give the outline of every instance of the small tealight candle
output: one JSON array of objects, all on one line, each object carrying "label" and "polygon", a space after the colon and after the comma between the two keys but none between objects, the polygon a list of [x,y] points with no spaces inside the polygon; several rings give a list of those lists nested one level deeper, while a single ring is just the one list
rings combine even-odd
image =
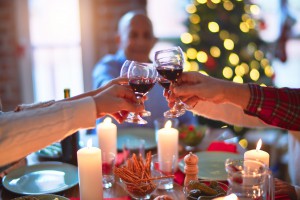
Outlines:
[{"label": "small tealight candle", "polygon": [[100,148],[92,147],[92,140],[90,139],[87,143],[87,147],[81,149],[77,151],[78,167],[79,179],[80,195],[80,199],[84,200],[93,199],[101,200],[103,199],[102,176],[102,169],[101,152]]},{"label": "small tealight candle", "polygon": [[[158,155],[159,163],[163,163],[160,161],[165,161],[170,160],[174,155],[175,157],[175,165],[177,165],[178,155],[178,130],[176,129],[171,127],[173,123],[169,120],[168,120],[165,125],[163,129],[158,130]],[[160,165],[160,169],[167,172],[172,170],[172,165],[168,166],[164,166]]]},{"label": "small tealight candle", "polygon": [[245,152],[244,154],[244,158],[245,160],[248,159],[258,160],[265,164],[268,168],[269,166],[269,153],[265,152],[266,151],[260,150],[260,149],[262,145],[262,140],[260,139],[257,144],[257,145],[256,149],[250,150]]},{"label": "small tealight candle", "polygon": [[117,155],[117,127],[113,122],[112,124],[112,120],[110,117],[106,117],[103,122],[98,125],[97,127],[97,131],[99,146],[102,152],[111,152]]}]

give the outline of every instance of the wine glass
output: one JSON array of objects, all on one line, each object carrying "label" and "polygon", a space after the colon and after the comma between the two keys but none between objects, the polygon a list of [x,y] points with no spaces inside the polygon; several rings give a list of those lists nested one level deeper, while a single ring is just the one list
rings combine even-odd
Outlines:
[{"label": "wine glass", "polygon": [[[183,69],[184,59],[183,53],[180,47],[179,46],[177,47],[173,47],[168,49],[157,51],[155,53],[155,61],[156,69],[161,76],[168,80],[173,84],[175,84],[182,73]],[[178,99],[175,102],[174,106],[169,110],[164,113],[165,118],[173,118],[181,116],[185,113],[185,107],[183,103]]]},{"label": "wine glass", "polygon": [[[149,92],[153,87],[156,81],[157,73],[154,67],[151,63],[142,63],[134,61],[133,61],[130,66],[127,73],[129,81],[129,84],[133,90],[139,102],[141,102],[141,98]],[[132,123],[144,124],[147,124],[147,121],[142,118],[138,113],[133,114],[135,115],[131,115],[124,121]]]},{"label": "wine glass", "polygon": [[[120,71],[120,77],[128,77],[128,70],[130,66],[133,61],[129,60],[126,60],[123,64]],[[147,117],[151,116],[151,112],[149,111],[143,110],[145,111],[140,112],[139,114],[143,117]],[[135,113],[131,112],[127,115],[132,115]]]}]

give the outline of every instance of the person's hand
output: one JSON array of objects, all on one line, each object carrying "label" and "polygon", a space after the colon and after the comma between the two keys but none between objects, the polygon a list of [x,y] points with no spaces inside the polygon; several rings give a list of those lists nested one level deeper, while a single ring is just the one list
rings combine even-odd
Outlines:
[{"label": "person's hand", "polygon": [[129,87],[124,85],[112,84],[111,86],[97,94],[93,97],[96,104],[97,112],[97,117],[101,117],[107,114],[112,116],[113,117],[120,123],[122,123],[126,118],[129,112],[140,112],[144,110],[144,106],[138,103],[136,97],[134,93]]},{"label": "person's hand", "polygon": [[250,97],[250,92],[248,86],[244,84],[239,84],[228,81],[223,80],[204,75],[198,72],[184,72],[180,77],[177,84],[173,85],[171,84],[170,88],[172,92],[168,97],[169,104],[172,104],[175,98],[179,98],[187,105],[192,109],[196,106],[197,102],[201,100],[204,101],[209,101],[215,103],[223,103],[227,102],[235,104],[244,108],[247,106],[248,101]]},{"label": "person's hand", "polygon": [[297,200],[297,195],[295,189],[295,187],[288,183],[283,181],[276,178],[274,179],[275,185],[275,195],[287,195],[289,196],[291,200]]}]

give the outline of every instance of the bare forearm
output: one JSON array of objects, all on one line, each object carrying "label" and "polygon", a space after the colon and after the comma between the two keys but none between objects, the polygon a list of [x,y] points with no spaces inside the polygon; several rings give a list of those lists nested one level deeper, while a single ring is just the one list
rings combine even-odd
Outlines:
[{"label": "bare forearm", "polygon": [[223,89],[224,97],[224,103],[230,103],[235,105],[245,110],[249,102],[250,96],[250,92],[249,88],[247,84],[241,84],[230,82],[224,82],[224,86],[223,84],[224,90]]}]

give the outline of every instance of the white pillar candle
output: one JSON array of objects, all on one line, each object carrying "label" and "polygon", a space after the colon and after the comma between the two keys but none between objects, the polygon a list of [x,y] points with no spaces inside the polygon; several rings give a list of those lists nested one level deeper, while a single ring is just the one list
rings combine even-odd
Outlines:
[{"label": "white pillar candle", "polygon": [[107,117],[106,117],[103,122],[97,125],[97,131],[99,147],[100,148],[102,152],[111,152],[117,155],[117,126],[113,123],[112,122],[111,118]]},{"label": "white pillar candle", "polygon": [[165,125],[165,127],[159,130],[158,131],[158,154],[159,166],[160,170],[164,171],[165,172],[171,172],[172,170],[172,163],[166,166],[167,165],[164,166],[162,161],[165,161],[172,160],[172,156],[175,155],[175,164],[177,167],[178,155],[178,130],[174,128],[171,128],[172,124],[170,120],[168,120]]},{"label": "white pillar candle", "polygon": [[260,150],[260,149],[262,145],[262,140],[260,139],[257,144],[257,145],[256,149],[250,150],[245,152],[244,154],[244,158],[245,160],[248,159],[258,160],[262,162],[268,167],[269,167],[269,153],[265,152],[266,151]]},{"label": "white pillar candle", "polygon": [[101,152],[100,148],[92,147],[92,142],[91,138],[88,142],[87,147],[81,149],[77,151],[78,167],[79,179],[80,195],[80,199],[83,200],[91,200],[89,199],[101,200],[103,199],[102,176],[102,169]]}]

